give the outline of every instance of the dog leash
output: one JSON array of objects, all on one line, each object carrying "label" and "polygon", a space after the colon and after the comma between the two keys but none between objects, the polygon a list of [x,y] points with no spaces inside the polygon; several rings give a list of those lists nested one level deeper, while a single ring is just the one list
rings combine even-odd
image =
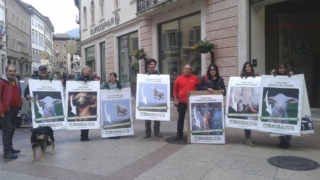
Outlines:
[{"label": "dog leash", "polygon": [[[9,122],[4,119],[6,118],[3,118],[3,122],[5,121],[9,127],[13,128],[15,132],[16,131],[27,133],[27,132],[30,133],[30,129],[29,131],[25,131],[19,130],[15,127],[13,126],[9,123],[7,123]],[[2,125],[2,130],[3,128],[3,124]]]}]

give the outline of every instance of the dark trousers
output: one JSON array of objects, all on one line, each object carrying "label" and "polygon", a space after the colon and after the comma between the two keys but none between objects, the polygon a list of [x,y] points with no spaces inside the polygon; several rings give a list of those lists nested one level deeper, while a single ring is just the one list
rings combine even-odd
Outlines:
[{"label": "dark trousers", "polygon": [[280,142],[284,143],[288,143],[289,144],[291,140],[292,136],[293,135],[282,135],[284,136],[279,136]]},{"label": "dark trousers", "polygon": [[81,135],[79,136],[84,137],[88,137],[88,135],[89,129],[85,129],[81,130]]},{"label": "dark trousers", "polygon": [[[145,129],[146,134],[150,134],[152,132],[151,129],[151,120],[145,120],[145,124],[146,130]],[[156,133],[160,131],[160,121],[154,121],[154,133]]]},{"label": "dark trousers", "polygon": [[251,130],[247,129],[244,129],[245,134],[245,138],[251,138]]},{"label": "dark trousers", "polygon": [[17,122],[17,116],[19,111],[19,107],[15,108],[11,108],[10,111],[11,112],[5,112],[4,117],[2,120],[2,134],[3,150],[4,154],[6,154],[10,152],[13,148],[12,145],[13,145],[12,141],[15,129]]},{"label": "dark trousers", "polygon": [[179,116],[177,124],[177,130],[179,135],[182,135],[183,133],[184,124],[184,120],[187,109],[187,103],[180,103],[179,101],[177,109]]}]

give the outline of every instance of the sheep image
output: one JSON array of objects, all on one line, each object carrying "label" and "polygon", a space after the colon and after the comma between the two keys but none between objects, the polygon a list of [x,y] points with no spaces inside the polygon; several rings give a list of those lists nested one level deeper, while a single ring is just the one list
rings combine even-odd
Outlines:
[{"label": "sheep image", "polygon": [[[77,109],[77,116],[92,116],[91,111],[90,109],[98,107],[97,106],[97,97],[93,95],[87,95],[87,93],[85,92],[81,92],[76,95],[75,99],[72,99],[73,103],[73,104]],[[90,119],[79,119],[82,121],[87,121]]]},{"label": "sheep image", "polygon": [[[287,111],[287,107],[288,103],[297,103],[298,101],[299,100],[293,97],[288,97],[283,94],[277,94],[277,95],[272,97],[268,97],[268,102],[273,102],[274,104],[273,108],[272,109],[272,113],[268,116],[273,117],[281,117],[285,118],[288,117]],[[287,121],[269,120],[269,122],[279,123],[288,124],[288,121]]]},{"label": "sheep image", "polygon": [[117,112],[118,117],[119,116],[123,116],[127,115],[127,108],[123,106],[120,106],[118,102],[116,105],[115,103],[115,105]]},{"label": "sheep image", "polygon": [[[42,118],[50,117],[54,117],[57,116],[55,109],[55,104],[58,104],[63,102],[59,99],[55,99],[49,96],[46,96],[46,97],[40,100],[38,100],[39,105],[43,105],[44,107],[43,111],[43,115]],[[57,119],[53,119],[49,121],[57,122],[59,120]]]},{"label": "sheep image", "polygon": [[157,86],[153,87],[150,88],[153,90],[154,94],[154,99],[160,99],[158,100],[164,99],[165,95],[164,97],[164,92],[160,90],[157,89]]}]

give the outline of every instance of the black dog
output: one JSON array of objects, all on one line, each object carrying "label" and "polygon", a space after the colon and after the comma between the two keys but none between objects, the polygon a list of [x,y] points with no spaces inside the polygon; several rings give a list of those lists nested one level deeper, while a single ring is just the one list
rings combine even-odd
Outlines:
[{"label": "black dog", "polygon": [[39,144],[41,148],[41,162],[44,162],[44,154],[46,151],[47,144],[47,140],[50,140],[52,144],[52,149],[51,153],[53,156],[54,152],[54,148],[55,146],[54,141],[53,131],[51,127],[47,126],[42,126],[44,127],[40,127],[33,129],[31,129],[32,133],[31,138],[31,142],[33,153],[32,162],[35,161],[36,155],[36,148]]}]

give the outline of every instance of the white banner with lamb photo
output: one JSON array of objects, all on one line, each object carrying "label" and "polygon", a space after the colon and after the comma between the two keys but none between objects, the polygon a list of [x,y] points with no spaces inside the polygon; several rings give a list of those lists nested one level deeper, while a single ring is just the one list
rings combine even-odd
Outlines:
[{"label": "white banner with lamb photo", "polygon": [[188,103],[189,119],[188,143],[197,143],[218,144],[225,144],[225,135],[224,120],[223,95],[211,94],[204,94],[201,92],[197,91],[195,92],[190,92],[189,101]]},{"label": "white banner with lamb photo", "polygon": [[304,75],[294,75],[290,77],[286,76],[281,76],[263,75],[261,78],[261,93],[259,113],[259,117],[258,130],[266,132],[270,132],[280,134],[285,134],[300,135],[301,129],[302,105],[304,79]]},{"label": "white banner with lamb photo", "polygon": [[62,129],[66,129],[66,121],[64,112],[65,108],[63,92],[63,87],[61,81],[41,80],[30,79],[28,80],[29,86],[30,94],[33,99],[31,101],[32,123],[33,127],[34,128],[41,126],[50,126],[53,130]]},{"label": "white banner with lamb photo", "polygon": [[83,82],[85,81],[67,81],[66,88],[66,96],[67,100],[66,102],[67,110],[66,108],[67,120],[67,130],[90,129],[100,129],[100,81]]},{"label": "white banner with lamb photo", "polygon": [[126,136],[134,134],[133,121],[132,113],[131,94],[131,88],[124,88],[120,90],[118,89],[105,90],[101,90],[100,93],[102,94],[101,99],[101,117],[102,121],[101,136],[103,138],[119,136]]},{"label": "white banner with lamb photo", "polygon": [[136,109],[136,120],[153,120],[166,121],[170,121],[170,79],[169,75],[154,75],[138,74],[137,78],[137,82]]},{"label": "white banner with lamb photo", "polygon": [[258,119],[260,95],[261,81],[261,77],[254,77],[256,78],[250,77],[246,78],[236,77],[230,77],[227,93],[227,99],[226,104],[227,104],[225,120],[226,118],[226,127],[257,130],[258,126]]}]

